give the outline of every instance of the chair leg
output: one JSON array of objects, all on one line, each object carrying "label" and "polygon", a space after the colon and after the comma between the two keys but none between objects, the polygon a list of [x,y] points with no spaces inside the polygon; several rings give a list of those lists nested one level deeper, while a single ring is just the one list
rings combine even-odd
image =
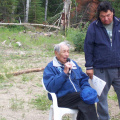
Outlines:
[{"label": "chair leg", "polygon": [[49,120],[52,120],[53,114],[53,107],[51,105],[49,113]]}]

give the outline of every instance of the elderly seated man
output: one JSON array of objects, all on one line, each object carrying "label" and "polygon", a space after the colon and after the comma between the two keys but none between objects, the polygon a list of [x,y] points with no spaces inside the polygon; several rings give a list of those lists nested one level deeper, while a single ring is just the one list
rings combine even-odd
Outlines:
[{"label": "elderly seated man", "polygon": [[[98,102],[97,93],[94,89],[91,88],[88,82],[89,77],[85,74],[75,61],[72,60],[68,58],[69,56],[69,44],[66,42],[62,42],[54,46],[54,48],[55,56],[51,62],[45,67],[43,75],[43,81],[47,90],[50,92],[54,92],[56,94],[58,101],[58,106],[60,107],[64,107],[74,109],[78,109],[79,112],[78,113],[76,120],[98,120],[94,102]],[[49,93],[48,96],[50,100],[52,99]]]}]

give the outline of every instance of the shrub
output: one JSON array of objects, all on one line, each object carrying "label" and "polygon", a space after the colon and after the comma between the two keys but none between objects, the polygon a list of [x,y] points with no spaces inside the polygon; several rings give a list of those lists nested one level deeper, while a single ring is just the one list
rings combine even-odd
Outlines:
[{"label": "shrub", "polygon": [[69,28],[67,31],[67,40],[72,41],[75,47],[75,51],[83,52],[84,48],[84,42],[87,30],[89,23],[88,21],[85,25],[80,24],[80,25],[79,29],[77,29]]},{"label": "shrub", "polygon": [[75,47],[75,51],[78,51],[83,52],[84,48],[84,42],[86,33],[80,32],[77,34],[76,34],[74,39],[73,40],[74,45]]}]

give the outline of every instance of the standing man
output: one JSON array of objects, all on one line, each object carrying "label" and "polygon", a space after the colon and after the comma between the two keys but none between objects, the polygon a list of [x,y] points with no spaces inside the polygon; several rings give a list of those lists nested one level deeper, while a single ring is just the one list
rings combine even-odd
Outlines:
[{"label": "standing man", "polygon": [[91,23],[88,29],[85,40],[84,46],[86,65],[85,63],[86,68],[86,72],[88,76],[92,79],[93,78],[93,74],[100,78],[106,82],[106,85],[103,91],[103,92],[99,98],[99,102],[97,105],[97,111],[99,116],[99,120],[108,120],[110,119],[109,115],[107,99],[107,95],[111,85],[114,87],[115,91],[117,94],[119,105],[120,107],[120,21],[116,16],[115,18],[115,14],[114,10],[109,2],[105,1],[103,1],[98,5],[97,12],[97,20]]},{"label": "standing man", "polygon": [[[89,77],[85,74],[75,61],[69,59],[69,44],[67,44],[66,42],[62,42],[58,44],[54,47],[55,56],[51,62],[49,63],[48,64],[44,70],[43,77],[43,81],[46,88],[49,92],[52,92],[56,94],[58,101],[58,106],[60,107],[64,107],[74,109],[78,109],[78,113],[77,118],[76,120],[98,120],[96,111],[94,103],[98,101],[97,94],[97,92],[93,89],[90,86],[88,82]],[[49,94],[49,98],[51,101],[51,97]]]}]

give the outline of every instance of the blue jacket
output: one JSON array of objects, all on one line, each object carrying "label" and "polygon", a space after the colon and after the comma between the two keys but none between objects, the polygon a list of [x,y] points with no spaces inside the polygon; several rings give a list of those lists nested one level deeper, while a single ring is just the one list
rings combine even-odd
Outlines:
[{"label": "blue jacket", "polygon": [[118,18],[114,17],[113,22],[112,40],[112,47],[111,45],[109,37],[105,28],[101,22],[102,21],[97,20],[91,23],[88,29],[85,40],[84,47],[85,56],[86,62],[85,66],[89,68],[89,67],[98,68],[107,68],[116,67],[120,67],[120,20]]},{"label": "blue jacket", "polygon": [[[83,89],[91,86],[89,85],[88,81],[89,77],[83,72],[82,73],[82,69],[78,66],[76,62],[71,60],[71,62],[73,65],[70,76],[71,80],[71,82],[68,75],[63,72],[63,69],[62,69],[60,64],[54,65],[54,61],[56,60],[52,59],[54,60],[49,63],[48,64],[44,70],[43,77],[43,81],[46,88],[49,92],[53,92],[56,93],[56,94],[58,98],[63,96],[69,93],[75,92],[79,92]],[[50,93],[49,96],[48,96],[51,101]]]}]

